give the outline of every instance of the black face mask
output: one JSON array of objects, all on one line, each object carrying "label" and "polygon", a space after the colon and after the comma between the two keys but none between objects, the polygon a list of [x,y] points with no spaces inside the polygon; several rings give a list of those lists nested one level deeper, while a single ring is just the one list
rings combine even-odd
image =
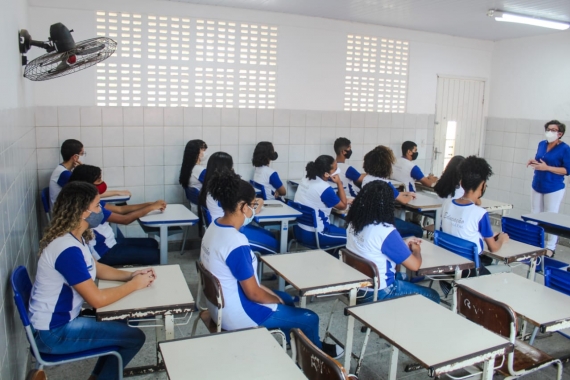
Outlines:
[{"label": "black face mask", "polygon": [[417,152],[413,152],[412,157],[412,161],[416,160],[418,156],[419,153]]},{"label": "black face mask", "polygon": [[344,155],[346,159],[350,159],[351,156],[353,152],[351,151],[353,150],[348,150],[346,151],[345,151]]},{"label": "black face mask", "polygon": [[278,154],[277,152],[273,152],[272,157],[271,155],[271,160],[274,161],[278,159]]}]

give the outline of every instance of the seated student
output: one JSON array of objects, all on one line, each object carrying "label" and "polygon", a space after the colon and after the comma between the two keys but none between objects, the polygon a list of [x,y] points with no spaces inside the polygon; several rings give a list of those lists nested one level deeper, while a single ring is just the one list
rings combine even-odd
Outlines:
[{"label": "seated student", "polygon": [[253,180],[263,186],[264,186],[267,200],[272,200],[276,198],[276,196],[286,196],[286,189],[281,180],[277,172],[273,169],[269,167],[270,162],[277,160],[278,155],[275,151],[272,143],[264,141],[258,143],[256,146],[253,154],[252,163],[255,169]]},{"label": "seated student", "polygon": [[[307,309],[295,308],[291,296],[284,292],[272,291],[258,283],[256,274],[257,259],[249,247],[248,239],[239,230],[253,220],[255,213],[255,192],[252,186],[230,170],[224,169],[213,174],[208,184],[212,196],[220,202],[224,215],[212,222],[205,234],[202,241],[200,258],[204,266],[221,282],[224,298],[222,329],[233,330],[261,326],[268,328],[280,328],[289,338],[289,330],[296,327],[301,329],[313,343],[331,356],[337,358],[341,356],[344,351],[338,346],[321,342],[319,338],[319,318],[317,314]],[[208,307],[213,319],[217,318],[217,307],[207,302]]]},{"label": "seated student", "polygon": [[200,164],[206,160],[205,153],[208,147],[204,141],[197,139],[194,140],[190,140],[186,145],[179,177],[179,182],[184,189],[190,188],[194,188],[200,191],[203,183],[206,172],[205,167]]},{"label": "seated student", "polygon": [[[317,222],[317,228],[320,245],[325,245],[334,246],[346,244],[346,230],[329,223],[329,216],[333,207],[339,210],[346,210],[348,203],[339,175],[339,171],[336,161],[333,157],[326,155],[321,155],[314,161],[309,162],[306,166],[306,176],[299,185],[293,201],[309,207],[315,210]],[[306,235],[306,241],[313,240],[315,228],[299,224],[297,231]],[[337,194],[329,184],[329,179],[338,185]]]},{"label": "seated student", "polygon": [[[378,180],[386,182],[392,188],[395,200],[402,204],[406,204],[415,198],[415,194],[411,192],[399,192],[388,180],[392,171],[392,166],[395,160],[393,152],[390,148],[380,145],[365,155],[364,160],[363,167],[366,173],[362,183],[363,188],[370,183]],[[405,237],[414,236],[420,238],[423,236],[423,230],[419,225],[407,222],[395,217],[394,224],[400,235]]]},{"label": "seated student", "polygon": [[[463,197],[464,191],[460,184],[461,180],[461,175],[460,166],[466,159],[460,155],[456,155],[450,160],[440,178],[434,187],[434,191],[443,202],[449,199],[457,199]],[[477,199],[474,204],[481,205],[481,199]]]},{"label": "seated student", "polygon": [[[413,238],[405,242],[394,226],[394,196],[392,188],[385,181],[374,181],[362,188],[362,189],[353,202],[346,218],[348,224],[347,233],[347,248],[354,253],[375,263],[380,274],[379,283],[378,300],[392,298],[412,294],[420,294],[438,303],[440,301],[438,293],[432,289],[404,281],[396,278],[396,265],[401,264],[409,270],[416,271],[420,268],[422,262],[421,251],[421,240]],[[373,288],[359,290],[358,294],[357,303],[369,302],[373,300]]]},{"label": "seated student", "polygon": [[[132,238],[116,237],[109,223],[114,223],[127,225],[152,211],[157,210],[163,211],[166,207],[166,202],[160,200],[155,202],[149,202],[141,204],[120,206],[102,202],[103,217],[100,225],[93,228],[95,238],[89,242],[95,256],[99,262],[110,266],[131,265],[160,265],[160,253],[157,240],[150,238]],[[89,165],[81,165],[75,169],[69,181],[71,182],[80,181],[95,185],[100,192],[99,186],[102,182],[101,168]]]},{"label": "seated student", "polygon": [[[85,301],[95,308],[100,308],[115,302],[136,291],[151,285],[156,277],[153,269],[149,268],[132,272],[118,270],[93,260],[88,244],[94,238],[90,229],[99,225],[103,217],[100,205],[100,196],[95,186],[84,182],[68,183],[61,191],[55,203],[51,223],[39,244],[40,257],[38,263],[37,272],[29,303],[30,319],[39,351],[48,354],[68,354],[110,346],[117,346],[125,368],[145,343],[145,334],[138,328],[129,327],[126,323],[111,321],[98,322],[95,318],[80,316],[81,307]],[[111,355],[99,358],[89,379],[117,379],[118,365],[116,358]],[[101,290],[94,282],[95,278],[126,282],[122,285]]]},{"label": "seated student", "polygon": [[339,175],[346,194],[354,198],[358,193],[360,189],[362,181],[365,175],[360,173],[352,166],[345,162],[346,160],[350,158],[353,152],[351,146],[351,141],[343,137],[335,139],[334,146],[336,157],[337,165],[340,170]]},{"label": "seated student", "polygon": [[404,183],[408,190],[414,192],[416,191],[415,185],[415,181],[419,181],[424,185],[430,187],[434,185],[437,182],[438,178],[430,174],[430,175],[426,177],[418,166],[413,163],[412,161],[416,160],[418,156],[417,145],[411,141],[405,141],[402,145],[402,157],[398,158],[394,164],[393,169],[392,178]]}]

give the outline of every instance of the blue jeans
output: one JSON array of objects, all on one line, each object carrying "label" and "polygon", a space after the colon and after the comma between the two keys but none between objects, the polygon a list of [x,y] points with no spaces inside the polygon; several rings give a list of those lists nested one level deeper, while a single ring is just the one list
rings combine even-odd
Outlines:
[{"label": "blue jeans", "polygon": [[[433,289],[410,283],[406,281],[395,279],[392,285],[378,291],[377,299],[380,300],[389,299],[412,294],[419,294],[439,304],[440,300],[439,294]],[[373,290],[359,290],[357,294],[357,304],[367,303],[373,301]]]},{"label": "blue jeans", "polygon": [[[346,229],[330,224],[321,232],[318,233],[319,244],[321,248],[326,250],[327,247],[345,245],[347,240]],[[306,244],[310,246],[316,246],[315,237],[315,233],[312,231],[307,231],[296,225],[294,229],[295,238],[302,244]]]},{"label": "blue jeans", "polygon": [[120,238],[114,246],[102,256],[99,262],[110,266],[133,265],[160,265],[160,251],[158,247],[158,243],[155,239],[149,238]]},{"label": "blue jeans", "polygon": [[274,290],[274,293],[281,297],[285,305],[279,304],[276,309],[267,320],[259,325],[269,329],[278,328],[284,332],[288,343],[290,340],[290,330],[293,328],[299,328],[317,347],[321,348],[322,344],[319,337],[319,316],[311,310],[295,307],[291,296],[284,292]]},{"label": "blue jeans", "polygon": [[394,225],[397,230],[403,238],[414,236],[418,238],[423,238],[423,232],[422,228],[418,225],[413,223],[407,222],[403,220],[398,218],[394,218]]},{"label": "blue jeans", "polygon": [[[139,328],[133,328],[122,322],[97,322],[95,318],[85,317],[78,317],[64,325],[50,330],[36,330],[34,335],[40,352],[51,354],[67,354],[110,346],[119,346],[118,351],[122,358],[124,368],[138,352],[145,342],[145,335]],[[117,360],[113,355],[99,358],[91,374],[98,376],[98,380],[112,380],[118,378]]]}]

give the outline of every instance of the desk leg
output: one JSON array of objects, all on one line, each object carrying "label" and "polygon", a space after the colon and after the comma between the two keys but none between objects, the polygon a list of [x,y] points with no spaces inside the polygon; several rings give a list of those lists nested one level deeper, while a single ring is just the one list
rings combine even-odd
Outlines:
[{"label": "desk leg", "polygon": [[165,334],[165,340],[173,340],[174,338],[174,317],[172,313],[166,313],[163,318],[164,318]]},{"label": "desk leg", "polygon": [[396,380],[397,376],[397,372],[398,360],[399,350],[396,346],[392,345],[392,349],[390,361],[389,372],[389,380]]},{"label": "desk leg", "polygon": [[306,308],[306,298],[307,297],[304,296],[300,297],[300,301],[299,306],[301,308]]},{"label": "desk leg", "polygon": [[[451,311],[455,313],[457,313],[457,291],[454,289],[451,290],[453,291],[452,300]],[[461,279],[462,272],[463,271],[458,268],[460,267],[456,267],[455,270],[454,279],[457,280]]]},{"label": "desk leg", "polygon": [[[354,317],[349,314],[347,322],[347,330],[344,356],[345,356],[344,368],[349,372],[351,367],[351,361],[353,344],[354,326]],[[352,288],[349,293],[349,306],[353,306],[356,305],[356,296],[357,288]]]},{"label": "desk leg", "polygon": [[530,264],[528,273],[527,278],[532,281],[536,281],[535,280],[536,267],[537,257],[535,257],[530,260]]},{"label": "desk leg", "polygon": [[[280,253],[286,253],[287,251],[288,235],[288,221],[286,220],[282,220],[281,223],[280,244]],[[278,288],[280,291],[284,291],[285,287],[285,282],[283,278],[279,276],[278,283]]]},{"label": "desk leg", "polygon": [[440,228],[441,226],[441,215],[442,207],[435,209],[435,219],[434,224],[435,222],[434,228],[434,232]]},{"label": "desk leg", "polygon": [[[487,361],[485,361],[483,367],[482,380],[491,380],[493,379],[494,367],[495,357],[493,357],[493,358]],[[505,360],[507,360],[506,357]]]},{"label": "desk leg", "polygon": [[162,341],[164,340],[164,317],[161,315],[156,315],[155,318],[157,323],[155,324],[157,325],[155,329],[156,338],[156,342],[157,344]]},{"label": "desk leg", "polygon": [[168,260],[167,256],[168,252],[168,226],[166,225],[161,225],[160,228],[160,264],[162,265],[166,265]]}]

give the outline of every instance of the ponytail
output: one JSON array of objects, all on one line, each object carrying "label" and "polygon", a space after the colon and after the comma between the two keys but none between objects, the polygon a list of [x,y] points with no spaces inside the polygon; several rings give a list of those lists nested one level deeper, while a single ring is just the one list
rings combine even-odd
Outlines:
[{"label": "ponytail", "polygon": [[334,157],[327,155],[321,155],[314,161],[310,161],[306,166],[306,178],[313,180],[318,177],[320,178],[324,176],[324,174],[330,171],[334,161]]}]

